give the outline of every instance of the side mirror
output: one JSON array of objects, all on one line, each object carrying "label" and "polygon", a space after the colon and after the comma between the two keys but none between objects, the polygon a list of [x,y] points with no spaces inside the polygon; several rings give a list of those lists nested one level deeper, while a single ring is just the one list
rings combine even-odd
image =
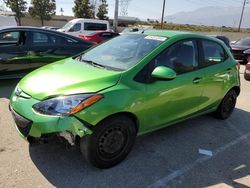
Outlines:
[{"label": "side mirror", "polygon": [[171,80],[175,78],[176,78],[176,73],[173,69],[163,66],[160,66],[156,67],[153,71],[151,75],[152,77],[160,80]]}]

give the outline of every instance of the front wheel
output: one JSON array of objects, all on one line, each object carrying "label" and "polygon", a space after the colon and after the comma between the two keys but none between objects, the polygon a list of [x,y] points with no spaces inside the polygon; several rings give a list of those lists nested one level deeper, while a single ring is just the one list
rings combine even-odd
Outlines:
[{"label": "front wheel", "polygon": [[105,120],[98,124],[93,130],[93,134],[82,138],[80,144],[81,151],[87,161],[91,163],[94,166],[98,168],[108,168],[113,166],[121,162],[128,154],[132,148],[134,144],[136,136],[136,128],[134,122],[129,117],[123,116],[115,116],[117,117],[112,117]]},{"label": "front wheel", "polygon": [[236,104],[237,96],[237,92],[236,94],[235,90],[230,90],[225,96],[221,102],[218,108],[215,113],[215,116],[220,119],[226,119],[230,116],[234,109]]}]

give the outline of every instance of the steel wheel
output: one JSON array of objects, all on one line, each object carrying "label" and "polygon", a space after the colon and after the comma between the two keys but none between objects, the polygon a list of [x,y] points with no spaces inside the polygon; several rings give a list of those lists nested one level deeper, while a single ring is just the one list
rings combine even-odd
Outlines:
[{"label": "steel wheel", "polygon": [[236,94],[235,90],[230,90],[223,99],[216,112],[215,113],[216,117],[218,117],[220,119],[226,119],[230,116],[234,109],[236,104],[237,96],[237,92]]},{"label": "steel wheel", "polygon": [[108,168],[113,166],[121,162],[128,154],[132,148],[134,144],[135,139],[136,135],[136,128],[134,123],[132,119],[126,116],[115,116],[104,120],[95,127],[94,126],[93,134],[82,138],[80,142],[81,151],[84,156],[86,160],[96,167],[101,168]]}]

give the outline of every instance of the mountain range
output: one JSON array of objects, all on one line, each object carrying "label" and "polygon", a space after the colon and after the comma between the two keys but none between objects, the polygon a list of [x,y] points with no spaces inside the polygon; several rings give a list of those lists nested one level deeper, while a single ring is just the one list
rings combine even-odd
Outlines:
[{"label": "mountain range", "polygon": [[[193,11],[187,12],[180,12],[172,15],[166,16],[164,20],[171,23],[184,24],[205,25],[211,26],[215,26],[238,27],[241,13],[242,9],[242,7],[223,7],[207,6],[209,7],[205,7],[197,9]],[[250,28],[250,7],[245,7],[245,9],[241,27],[246,28]]]}]

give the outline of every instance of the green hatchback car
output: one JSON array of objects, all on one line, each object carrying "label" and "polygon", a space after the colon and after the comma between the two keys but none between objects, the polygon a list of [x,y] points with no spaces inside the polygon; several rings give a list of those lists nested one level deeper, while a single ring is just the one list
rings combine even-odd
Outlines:
[{"label": "green hatchback car", "polygon": [[99,168],[109,168],[121,162],[131,150],[137,136],[168,126],[186,119],[213,112],[219,119],[225,119],[229,117],[235,108],[236,100],[240,92],[240,83],[238,66],[226,45],[217,39],[206,36],[183,32],[157,31],[152,30],[139,33],[127,34],[118,37],[94,47],[75,57],[62,60],[45,66],[32,72],[20,81],[12,94],[10,102],[10,109],[16,123],[17,130],[22,137],[31,142],[37,139],[43,139],[52,134],[58,135],[65,138],[71,145],[79,143],[83,155],[91,164]]}]

